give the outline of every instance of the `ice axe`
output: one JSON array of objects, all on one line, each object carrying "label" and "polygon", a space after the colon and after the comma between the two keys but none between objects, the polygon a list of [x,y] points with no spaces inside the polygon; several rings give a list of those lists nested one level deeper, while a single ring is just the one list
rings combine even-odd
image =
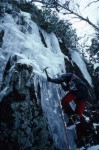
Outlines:
[{"label": "ice axe", "polygon": [[50,67],[47,67],[43,69],[43,72],[45,72],[47,77],[48,77],[47,69]]}]

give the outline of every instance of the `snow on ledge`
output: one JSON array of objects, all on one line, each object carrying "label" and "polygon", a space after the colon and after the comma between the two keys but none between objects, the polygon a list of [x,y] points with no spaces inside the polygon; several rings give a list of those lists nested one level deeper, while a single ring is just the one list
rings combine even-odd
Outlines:
[{"label": "snow on ledge", "polygon": [[99,150],[99,145],[95,145],[97,146],[93,146],[87,149],[88,150]]},{"label": "snow on ledge", "polygon": [[95,70],[99,67],[99,63],[95,63],[94,66],[94,70]]}]

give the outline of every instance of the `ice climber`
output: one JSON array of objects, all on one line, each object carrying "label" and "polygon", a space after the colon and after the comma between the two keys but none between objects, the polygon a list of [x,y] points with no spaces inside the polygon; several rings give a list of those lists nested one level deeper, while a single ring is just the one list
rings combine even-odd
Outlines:
[{"label": "ice climber", "polygon": [[[78,115],[76,116],[79,116],[81,124],[83,127],[87,128],[87,125],[85,120],[83,116],[83,112],[86,105],[86,101],[87,101],[89,97],[88,90],[85,84],[78,76],[73,73],[68,73],[64,74],[58,78],[53,79],[49,77],[47,72],[46,70],[47,79],[50,83],[51,82],[58,84],[61,84],[63,89],[67,91],[68,91],[68,92],[61,101],[62,107],[64,110],[68,115],[72,113],[73,113],[73,111],[70,106],[69,103],[69,102],[74,101],[76,104],[76,108],[74,113]],[[64,84],[65,82],[65,86]]]}]

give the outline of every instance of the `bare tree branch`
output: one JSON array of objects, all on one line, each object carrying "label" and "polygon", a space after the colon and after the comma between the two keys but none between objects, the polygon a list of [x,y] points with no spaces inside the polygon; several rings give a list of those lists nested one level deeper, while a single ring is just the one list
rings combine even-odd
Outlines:
[{"label": "bare tree branch", "polygon": [[95,0],[97,1],[93,1],[88,4],[85,8],[89,7],[91,4],[99,2],[99,0]]},{"label": "bare tree branch", "polygon": [[59,6],[65,9],[71,13],[72,14],[76,16],[80,19],[86,22],[92,26],[95,30],[99,32],[99,27],[98,27],[89,20],[89,18],[85,18],[82,16],[81,16],[75,12],[71,10],[70,9],[60,5],[59,3]]}]

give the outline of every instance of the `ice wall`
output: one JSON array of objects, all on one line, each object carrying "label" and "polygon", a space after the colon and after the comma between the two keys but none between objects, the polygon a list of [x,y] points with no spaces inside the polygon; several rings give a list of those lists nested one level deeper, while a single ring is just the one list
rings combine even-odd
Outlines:
[{"label": "ice wall", "polygon": [[[38,95],[38,84],[40,85],[41,93],[40,91],[41,97],[41,101],[42,107],[46,117],[47,117],[49,123],[49,127],[54,139],[57,146],[60,150],[66,150],[68,145],[67,141],[66,132],[67,132],[65,126],[60,105],[60,101],[65,94],[62,90],[61,87],[54,84],[50,83],[47,82],[45,73],[43,71],[44,67],[48,67],[48,72],[51,77],[55,77],[63,72],[65,72],[64,57],[62,53],[61,52],[58,41],[54,33],[47,33],[39,27],[32,21],[31,20],[30,14],[22,12],[19,14],[16,13],[12,15],[5,14],[4,18],[1,19],[0,25],[0,29],[3,29],[5,33],[4,36],[3,40],[3,44],[1,48],[1,54],[2,52],[1,59],[2,59],[1,64],[3,66],[1,72],[3,72],[9,57],[15,55],[17,56],[17,63],[33,67],[33,74],[27,82],[27,84],[28,88],[31,83],[31,77],[32,79],[33,77],[34,81],[35,94]],[[12,68],[10,71],[6,81],[6,87],[4,84],[3,90],[0,94],[1,101],[4,96],[6,96],[6,92],[8,94],[10,93],[12,89],[9,84],[11,80],[12,76],[12,73],[15,66],[14,61],[12,61],[11,66],[12,64]],[[22,108],[23,110],[27,109],[26,104],[22,104]],[[25,17],[24,18],[24,26],[22,25],[21,16]],[[20,74],[19,80],[20,88],[21,86],[21,76]],[[13,108],[17,109],[18,104],[14,104]],[[15,111],[15,116],[17,120],[17,115]],[[75,149],[74,144],[72,148],[70,149]],[[40,102],[38,97],[37,102],[38,103]],[[44,43],[45,41],[46,45],[45,47]],[[73,138],[71,142],[73,143]],[[42,38],[43,36],[43,40],[42,42]],[[21,116],[18,117],[21,118]]]}]

